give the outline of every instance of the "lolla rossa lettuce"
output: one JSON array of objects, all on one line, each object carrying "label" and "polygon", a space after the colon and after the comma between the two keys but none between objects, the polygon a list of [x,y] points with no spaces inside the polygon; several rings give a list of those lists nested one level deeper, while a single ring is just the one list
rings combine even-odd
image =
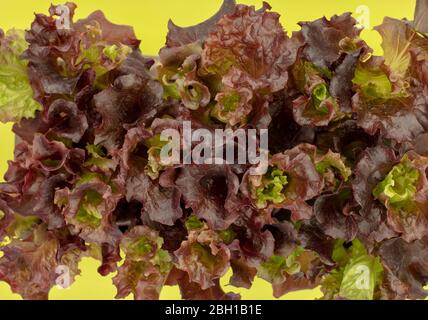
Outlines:
[{"label": "lolla rossa lettuce", "polygon": [[[184,29],[170,22],[166,44],[155,59],[142,56],[133,28],[110,23],[99,10],[83,20],[73,21],[76,4],[49,8],[49,15],[38,14],[28,31],[0,31],[0,122],[14,121],[13,131],[19,142],[0,190],[0,278],[25,299],[48,299],[50,289],[58,283],[58,269],[68,273],[71,283],[80,272],[79,263],[84,256],[100,260],[99,273],[105,276],[114,272],[113,284],[117,287],[117,298],[158,299],[163,286],[179,286],[184,299],[240,299],[238,294],[223,291],[219,281],[232,269],[231,286],[250,289],[256,276],[272,283],[275,298],[292,291],[321,286],[325,299],[423,299],[428,278],[428,50],[426,1],[418,1],[415,22],[388,18],[376,29],[383,38],[384,57],[375,56],[361,37],[356,20],[348,13],[301,23],[301,31],[288,35],[267,3],[260,9],[226,0],[218,13],[206,22]],[[254,176],[251,164],[172,164],[162,161],[162,132],[166,129],[180,130],[186,120],[199,129],[268,129],[269,141],[269,161],[266,172]],[[68,11],[66,24],[57,16]]]}]

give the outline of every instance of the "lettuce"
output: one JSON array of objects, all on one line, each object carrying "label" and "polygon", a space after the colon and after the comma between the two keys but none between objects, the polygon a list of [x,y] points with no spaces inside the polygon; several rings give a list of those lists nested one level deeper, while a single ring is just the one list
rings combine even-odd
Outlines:
[{"label": "lettuce", "polygon": [[[117,298],[159,299],[164,286],[178,286],[183,299],[239,300],[240,295],[222,290],[224,277],[231,270],[230,286],[250,289],[257,277],[271,284],[274,297],[321,286],[324,299],[370,300],[375,299],[422,299],[427,296],[428,262],[428,51],[426,1],[417,1],[414,21],[386,18],[376,29],[382,38],[383,56],[375,56],[372,49],[360,38],[361,30],[350,13],[299,23],[300,29],[289,36],[283,28],[278,14],[265,2],[260,9],[225,0],[219,11],[206,21],[191,27],[181,27],[169,21],[166,43],[157,57],[145,57],[132,27],[111,23],[100,10],[76,22],[74,18],[77,6],[69,1],[70,29],[58,28],[58,7],[52,4],[48,14],[36,14],[27,31],[0,32],[0,122],[14,122],[13,132],[18,136],[14,154],[0,188],[0,279],[25,299],[48,299],[51,288],[58,283],[57,267],[68,269],[71,283],[79,273],[80,258],[90,257],[99,261],[98,271],[103,277],[112,273]],[[188,164],[180,152],[180,163],[162,161],[161,152],[168,142],[160,138],[165,129],[177,130],[181,138],[187,133],[183,124],[191,120],[192,127],[214,133],[219,129],[268,129],[267,172],[255,171],[254,163]],[[182,151],[201,151],[196,144],[180,139],[179,145]],[[235,152],[245,145],[235,140]],[[229,155],[217,153],[218,161]]]},{"label": "lettuce", "polygon": [[172,266],[171,258],[168,252],[162,249],[163,239],[159,237],[156,231],[144,226],[137,226],[127,233],[123,238],[121,242],[121,247],[125,254],[125,260],[122,266],[119,267],[117,275],[113,278],[113,282],[116,287],[118,292],[116,298],[124,298],[132,293],[136,300],[152,300],[159,299],[159,295],[168,274]]},{"label": "lettuce", "polygon": [[406,157],[402,162],[393,167],[391,171],[387,175],[384,180],[379,183],[373,191],[373,195],[377,198],[385,197],[390,204],[396,207],[405,206],[407,202],[411,201],[414,197],[416,192],[416,183],[418,182],[420,174],[418,170],[409,166],[409,161]]}]

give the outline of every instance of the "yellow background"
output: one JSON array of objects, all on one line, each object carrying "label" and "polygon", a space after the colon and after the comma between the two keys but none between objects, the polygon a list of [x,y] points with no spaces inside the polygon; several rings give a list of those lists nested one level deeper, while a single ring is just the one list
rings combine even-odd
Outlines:
[{"label": "yellow background", "polygon": [[[167,29],[167,22],[170,17],[179,25],[185,26],[199,23],[214,14],[221,5],[222,0],[87,0],[75,0],[78,6],[76,13],[76,18],[82,18],[98,9],[103,10],[109,20],[116,23],[132,25],[142,42],[141,48],[144,54],[156,55],[159,49],[163,46]],[[283,26],[289,32],[298,30],[297,22],[317,19],[324,15],[328,17],[348,11],[355,13],[357,6],[366,5],[370,10],[370,21],[371,27],[380,24],[384,16],[412,19],[416,0],[269,0],[273,10],[280,13]],[[51,291],[50,299],[112,299],[115,295],[115,289],[111,282],[111,277],[104,278],[97,274],[98,262],[87,259],[81,263],[82,274],[70,289],[61,289],[55,288]],[[52,0],[10,0],[1,2],[0,19],[0,27],[6,30],[10,28],[27,29],[33,21],[33,12],[46,13]],[[7,161],[13,157],[14,138],[11,132],[11,125],[0,125],[0,177],[6,171]],[[272,291],[270,285],[264,281],[257,278],[251,290],[242,290],[227,286],[227,278],[223,280],[224,289],[241,293],[243,299],[272,299]],[[306,290],[287,295],[282,299],[313,299],[321,296],[320,290]],[[381,55],[378,33],[367,29],[363,34],[364,39]],[[165,287],[161,294],[161,299],[180,299],[179,290],[174,287]],[[18,295],[12,294],[8,285],[0,282],[0,299],[20,299]],[[241,3],[260,6],[263,0],[237,0]]]}]

